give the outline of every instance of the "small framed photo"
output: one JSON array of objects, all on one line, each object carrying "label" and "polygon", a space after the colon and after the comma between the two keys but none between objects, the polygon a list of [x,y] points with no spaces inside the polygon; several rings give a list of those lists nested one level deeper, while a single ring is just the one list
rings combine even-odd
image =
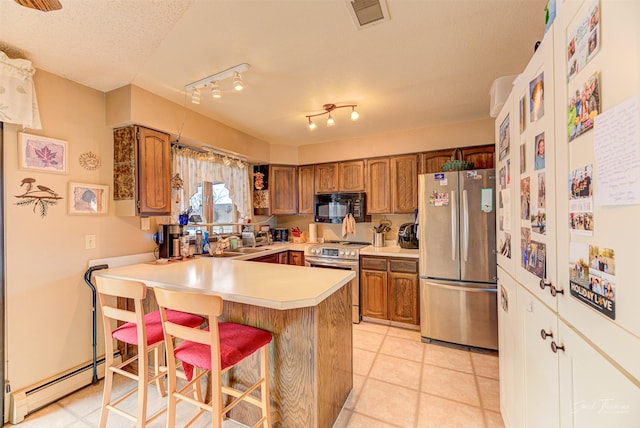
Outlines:
[{"label": "small framed photo", "polygon": [[19,168],[23,170],[33,170],[43,172],[66,174],[68,173],[68,143],[65,141],[20,132],[19,135],[19,148],[18,152],[19,164]]},{"label": "small framed photo", "polygon": [[81,215],[103,215],[107,214],[109,189],[107,185],[90,184],[70,182],[68,199],[69,203],[68,210],[68,214]]}]

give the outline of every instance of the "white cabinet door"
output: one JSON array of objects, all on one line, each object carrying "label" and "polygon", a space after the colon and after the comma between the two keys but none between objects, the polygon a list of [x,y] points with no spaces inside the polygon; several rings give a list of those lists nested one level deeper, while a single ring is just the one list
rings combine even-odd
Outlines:
[{"label": "white cabinet door", "polygon": [[[600,81],[600,112],[605,115],[625,101],[640,96],[640,25],[640,2],[600,1],[600,50],[568,80],[566,50],[567,38],[590,16],[597,3],[591,0],[565,2],[555,21],[556,121],[558,195],[557,208],[562,217],[557,219],[558,227],[557,251],[558,257],[558,284],[566,292],[558,300],[558,314],[636,378],[640,380],[640,317],[638,313],[640,290],[638,283],[638,244],[640,233],[636,225],[640,214],[640,205],[598,205],[599,192],[604,192],[601,166],[596,162],[595,147],[597,142],[594,137],[599,123],[596,115],[594,129],[588,130],[569,141],[569,133],[573,128],[567,126],[567,106],[577,91],[584,93],[584,87],[589,82]],[[583,288],[578,285],[571,286],[570,266],[579,266],[581,257],[589,266],[593,256],[590,248],[613,249],[615,255],[610,268],[605,274],[598,269],[583,269]],[[570,176],[586,170],[593,170],[591,197],[572,196],[569,187]],[[588,298],[581,299],[577,289],[585,293],[592,279],[613,284],[613,298],[604,300],[603,296],[591,296],[596,303],[590,304]],[[584,211],[593,218],[591,231],[579,227],[570,228],[569,218],[575,209],[574,216]],[[595,308],[613,307],[607,316]],[[622,126],[611,130],[612,134],[628,131]],[[637,123],[639,117],[631,117],[628,123]]]},{"label": "white cabinet door", "polygon": [[563,350],[558,350],[560,371],[561,427],[590,428],[613,427],[620,428],[637,428],[640,424],[640,383],[627,373],[622,372],[619,368],[588,344],[572,329],[560,322],[559,336]]},{"label": "white cabinet door", "polygon": [[[517,300],[518,314],[520,318],[520,333],[522,344],[524,387],[524,393],[523,398],[525,423],[521,426],[535,428],[540,427],[551,428],[559,426],[559,389],[558,356],[551,350],[550,343],[558,338],[557,317],[551,310],[528,292],[520,285],[517,289]],[[544,330],[546,338],[541,336]]]},{"label": "white cabinet door", "polygon": [[503,420],[507,428],[518,428],[523,426],[523,415],[524,409],[522,397],[523,393],[522,386],[524,382],[523,370],[522,345],[518,322],[517,285],[514,279],[498,266],[498,310],[499,338],[500,404]]},{"label": "white cabinet door", "polygon": [[[514,125],[518,127],[516,141],[512,143],[513,149],[518,155],[518,171],[513,172],[516,178],[515,193],[512,197],[517,205],[517,216],[514,220],[515,226],[513,248],[516,258],[516,279],[551,308],[556,309],[556,297],[549,292],[557,285],[556,247],[555,243],[557,220],[555,205],[555,151],[553,31],[551,27],[524,71],[515,82],[513,96],[518,108]],[[541,290],[541,282],[548,285]]]}]

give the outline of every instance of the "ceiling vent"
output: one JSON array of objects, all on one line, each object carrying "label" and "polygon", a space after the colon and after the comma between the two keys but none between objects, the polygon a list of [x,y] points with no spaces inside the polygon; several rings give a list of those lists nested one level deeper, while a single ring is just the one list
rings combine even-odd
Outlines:
[{"label": "ceiling vent", "polygon": [[357,29],[364,29],[387,21],[390,19],[386,0],[345,0],[349,11],[353,19]]}]

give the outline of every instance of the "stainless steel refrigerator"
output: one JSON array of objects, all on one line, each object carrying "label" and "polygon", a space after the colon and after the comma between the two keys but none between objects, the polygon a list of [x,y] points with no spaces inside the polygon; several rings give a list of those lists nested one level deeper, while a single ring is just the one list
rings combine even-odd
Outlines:
[{"label": "stainless steel refrigerator", "polygon": [[424,341],[436,340],[489,349],[497,349],[498,344],[497,327],[497,306],[496,285],[497,279],[495,233],[496,222],[495,169],[458,171],[419,175],[419,263],[420,277],[421,333]]}]

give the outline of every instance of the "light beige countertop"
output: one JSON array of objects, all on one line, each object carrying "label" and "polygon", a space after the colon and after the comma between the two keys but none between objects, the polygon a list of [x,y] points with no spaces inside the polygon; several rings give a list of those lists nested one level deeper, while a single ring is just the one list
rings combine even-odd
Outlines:
[{"label": "light beige countertop", "polygon": [[366,247],[365,247],[360,250],[360,255],[380,256],[391,257],[402,257],[406,258],[419,259],[418,249],[404,249],[394,245],[394,246],[375,247],[371,245]]},{"label": "light beige countertop", "polygon": [[[159,286],[174,289],[189,290],[220,295],[225,300],[269,308],[282,310],[316,306],[355,277],[355,272],[330,269],[316,269],[307,267],[254,262],[238,259],[250,257],[243,256],[235,258],[219,258],[203,257],[163,264],[143,263],[97,271],[94,275],[140,281],[151,287]],[[281,245],[249,256],[253,258],[285,250],[284,246]]]}]

